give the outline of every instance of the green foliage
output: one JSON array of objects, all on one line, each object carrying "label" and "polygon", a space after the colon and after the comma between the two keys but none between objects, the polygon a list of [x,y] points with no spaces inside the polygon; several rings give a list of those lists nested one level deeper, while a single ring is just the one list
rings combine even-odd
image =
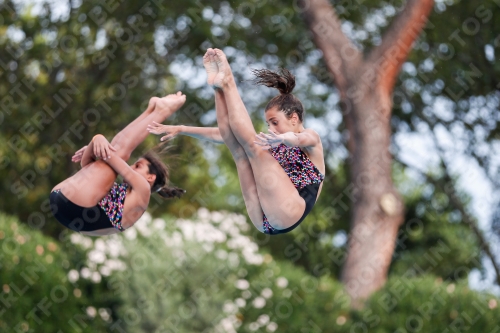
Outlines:
[{"label": "green foliage", "polygon": [[425,332],[434,333],[466,331],[473,332],[496,332],[500,329],[497,319],[500,313],[498,305],[498,298],[491,295],[471,291],[466,284],[460,283],[456,284],[431,276],[424,276],[420,278],[402,277],[395,277],[388,281],[383,289],[372,295],[363,310],[353,312],[350,320],[346,324],[351,330],[366,331],[378,333],[389,332]]},{"label": "green foliage", "polygon": [[[0,244],[2,251],[0,258],[0,281],[2,285],[0,316],[0,332],[71,332],[75,330],[79,332],[104,332],[111,315],[109,308],[118,304],[116,299],[106,289],[104,280],[100,283],[96,283],[89,280],[82,279],[77,283],[68,279],[68,273],[77,274],[79,255],[69,256],[62,245],[21,223],[15,218],[0,213]],[[78,251],[81,257],[81,251],[73,247],[73,254]]]},{"label": "green foliage", "polygon": [[[374,332],[440,332],[458,330],[468,327],[470,332],[495,332],[499,314],[498,299],[490,295],[471,291],[463,280],[454,282],[427,274],[418,278],[411,274],[393,276],[383,289],[373,295],[362,310],[352,310],[341,284],[329,276],[313,277],[302,269],[260,251],[258,245],[244,234],[250,228],[245,218],[234,214],[212,212],[202,209],[191,219],[152,219],[147,215],[132,229],[119,236],[91,238],[72,233],[61,235],[66,241],[61,245],[5,215],[0,216],[0,231],[2,252],[0,276],[3,290],[1,296],[3,313],[0,317],[1,331],[32,329],[47,332],[55,331],[106,332],[111,330],[127,332],[252,332],[256,331],[283,332],[297,331]],[[84,277],[84,269],[103,273],[105,267],[113,267],[99,284]],[[50,306],[45,314],[42,306]],[[79,279],[73,276],[79,271]]]},{"label": "green foliage", "polygon": [[482,268],[480,248],[477,239],[466,224],[461,222],[461,217],[459,212],[449,205],[448,194],[431,185],[420,184],[406,176],[402,167],[395,167],[394,170],[399,188],[403,191],[405,202],[405,220],[398,233],[395,252],[390,272],[391,276],[432,274],[451,281],[461,280],[467,277],[471,269]]},{"label": "green foliage", "polygon": [[348,304],[342,294],[340,284],[326,277],[319,279],[288,263],[275,260],[271,255],[259,253],[257,244],[242,233],[249,227],[244,217],[233,214],[212,212],[201,209],[192,220],[158,219],[143,218],[134,231],[130,230],[118,240],[126,251],[120,253],[120,258],[127,268],[112,275],[108,285],[113,293],[119,294],[125,302],[118,312],[119,318],[112,326],[120,327],[128,332],[172,331],[183,332],[209,332],[213,331],[250,332],[259,329],[282,332],[319,325],[323,327],[332,324],[335,317],[321,318],[321,311],[347,311]]},{"label": "green foliage", "polygon": [[119,241],[126,250],[119,256],[128,268],[112,275],[109,284],[110,289],[123,297],[125,302],[118,312],[120,317],[112,326],[131,332],[246,332],[261,331],[278,332],[303,331],[320,332],[324,331],[345,332],[445,332],[467,327],[473,332],[494,332],[500,312],[497,298],[490,295],[471,291],[463,280],[456,282],[428,274],[418,277],[414,274],[393,276],[382,290],[371,296],[362,310],[352,310],[345,292],[339,282],[327,276],[316,278],[290,263],[279,260],[268,254],[258,252],[258,245],[242,233],[249,227],[243,217],[232,214],[211,212],[201,209],[193,219],[185,220],[143,218],[134,232],[125,234]]},{"label": "green foliage", "polygon": [[[496,0],[478,1],[457,1],[438,2],[421,36],[400,73],[400,81],[396,84],[394,96],[393,130],[404,133],[412,132],[433,134],[440,133],[441,137],[447,136],[453,140],[453,155],[462,154],[479,166],[493,187],[498,188],[499,170],[492,156],[497,155],[500,134],[497,114],[500,107],[498,95],[500,70],[498,37],[500,33],[500,28],[495,18],[500,15],[500,7]],[[446,144],[442,144],[443,154],[452,148]],[[402,152],[406,147],[398,147]]]}]

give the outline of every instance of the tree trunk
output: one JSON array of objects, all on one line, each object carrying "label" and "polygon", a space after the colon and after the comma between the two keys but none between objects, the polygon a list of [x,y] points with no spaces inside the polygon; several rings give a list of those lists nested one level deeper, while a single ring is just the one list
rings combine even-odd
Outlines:
[{"label": "tree trunk", "polygon": [[356,301],[367,298],[371,293],[384,285],[394,249],[397,233],[404,216],[403,203],[393,184],[391,170],[392,158],[389,151],[391,131],[390,124],[390,105],[384,102],[391,96],[384,96],[382,91],[363,91],[360,102],[349,97],[343,105],[352,105],[350,114],[345,112],[353,124],[349,137],[350,157],[350,199],[352,203],[351,220],[351,228],[348,245],[348,255],[343,269],[342,278],[348,293],[354,301],[354,306],[361,304]]},{"label": "tree trunk", "polygon": [[413,43],[421,31],[434,4],[434,0],[408,0],[404,9],[398,14],[385,34],[380,45],[375,48],[364,58],[362,54],[341,31],[341,23],[329,1],[325,0],[303,0],[299,2],[303,17],[311,32],[317,46],[323,53],[325,63],[333,77],[340,94],[345,124],[349,132],[348,147],[350,154],[350,186],[344,191],[352,202],[351,229],[349,236],[348,253],[342,275],[342,281],[355,306],[360,306],[363,300],[384,285],[394,249],[398,230],[404,218],[403,201],[393,185],[391,174],[392,157],[389,151],[391,134],[390,118],[391,114],[393,87],[400,69],[408,54]]}]

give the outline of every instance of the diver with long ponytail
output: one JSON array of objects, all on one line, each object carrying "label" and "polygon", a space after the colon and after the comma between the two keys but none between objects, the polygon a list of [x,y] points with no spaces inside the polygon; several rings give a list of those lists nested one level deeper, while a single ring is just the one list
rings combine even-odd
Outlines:
[{"label": "diver with long ponytail", "polygon": [[208,77],[207,82],[215,89],[215,99],[218,128],[211,128],[163,125],[155,122],[148,127],[152,134],[168,134],[161,139],[170,139],[179,134],[219,143],[225,143],[232,153],[237,169],[243,196],[249,217],[256,228],[262,232],[270,234],[277,234],[289,232],[298,226],[312,209],[320,193],[325,170],[322,144],[319,136],[314,130],[303,128],[304,114],[303,106],[299,99],[291,94],[295,86],[295,78],[288,70],[284,69],[277,73],[269,70],[255,70],[255,83],[278,89],[280,93],[269,102],[265,109],[265,116],[269,129],[269,134],[255,132],[253,125],[239,94],[229,65],[223,51],[216,49],[208,49],[204,57],[204,64]]}]

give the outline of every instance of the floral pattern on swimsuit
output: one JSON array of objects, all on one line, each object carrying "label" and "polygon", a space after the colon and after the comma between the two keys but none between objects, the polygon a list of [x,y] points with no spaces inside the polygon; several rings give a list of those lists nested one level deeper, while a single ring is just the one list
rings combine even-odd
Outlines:
[{"label": "floral pattern on swimsuit", "polygon": [[[293,147],[289,147],[281,143],[278,147],[272,148],[270,150],[271,154],[278,162],[282,167],[298,191],[308,185],[321,183],[324,179],[324,176],[316,167],[305,153],[297,146]],[[269,234],[276,230],[270,224],[264,213],[263,220],[263,232]]]},{"label": "floral pattern on swimsuit", "polygon": [[115,182],[113,186],[108,193],[98,204],[105,212],[114,228],[118,229],[120,232],[125,230],[122,226],[121,222],[123,215],[124,203],[128,186],[130,186],[126,183],[119,184]]}]

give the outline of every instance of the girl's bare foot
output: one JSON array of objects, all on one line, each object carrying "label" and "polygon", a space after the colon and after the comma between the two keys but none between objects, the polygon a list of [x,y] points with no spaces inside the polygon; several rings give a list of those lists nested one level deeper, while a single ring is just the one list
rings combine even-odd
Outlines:
[{"label": "girl's bare foot", "polygon": [[232,72],[226,57],[224,53],[219,49],[214,49],[214,53],[213,58],[218,68],[218,73],[215,77],[213,83],[214,87],[221,88],[221,89],[229,83],[230,83],[233,77]]},{"label": "girl's bare foot", "polygon": [[203,64],[206,70],[207,74],[207,84],[212,87],[215,88],[214,83],[215,78],[217,75],[219,71],[217,64],[214,59],[215,52],[212,48],[208,48],[203,58]]},{"label": "girl's bare foot", "polygon": [[156,102],[154,112],[158,112],[163,114],[168,117],[175,112],[184,104],[186,100],[186,96],[179,91],[175,94],[170,94],[164,97],[156,99]]}]

